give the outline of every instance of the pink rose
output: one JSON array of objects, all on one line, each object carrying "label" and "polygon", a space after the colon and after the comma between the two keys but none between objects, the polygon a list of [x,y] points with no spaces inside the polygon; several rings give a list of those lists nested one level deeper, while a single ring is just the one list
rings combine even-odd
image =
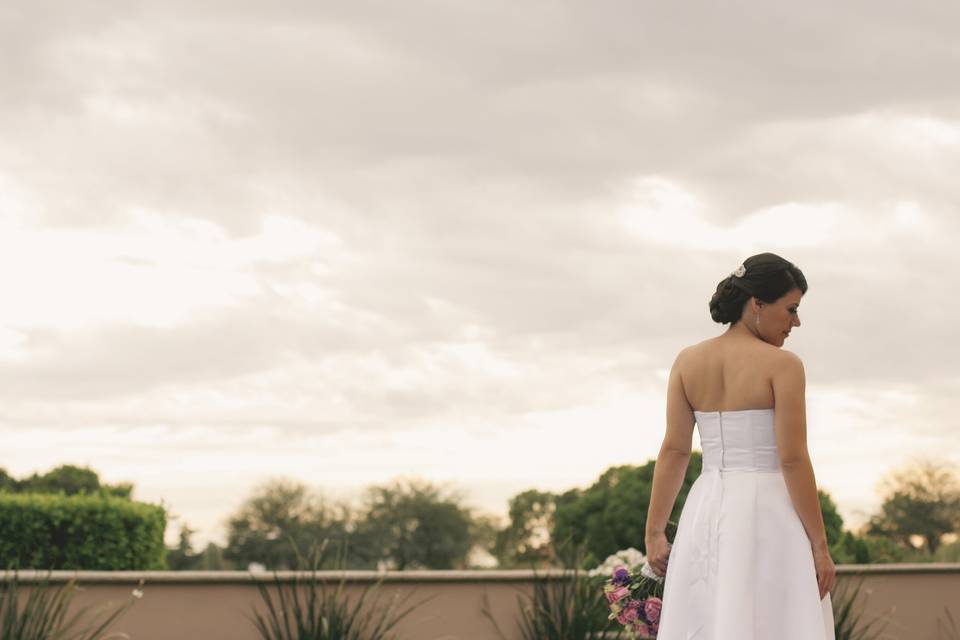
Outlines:
[{"label": "pink rose", "polygon": [[617,619],[622,624],[626,625],[638,620],[639,616],[638,607],[631,602],[620,614]]},{"label": "pink rose", "polygon": [[609,604],[610,603],[613,603],[618,601],[629,594],[630,590],[626,587],[619,587],[605,594]]},{"label": "pink rose", "polygon": [[649,628],[646,624],[640,621],[634,623],[633,627],[633,631],[637,633],[641,637],[650,637],[651,632]]},{"label": "pink rose", "polygon": [[644,608],[645,617],[652,623],[657,623],[660,617],[662,606],[662,599],[655,597],[650,597],[645,601]]}]

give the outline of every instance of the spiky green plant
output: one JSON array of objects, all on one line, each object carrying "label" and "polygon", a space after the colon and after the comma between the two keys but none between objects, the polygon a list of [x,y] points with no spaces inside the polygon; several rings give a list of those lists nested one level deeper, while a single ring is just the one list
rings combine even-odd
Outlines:
[{"label": "spiky green plant", "polygon": [[[838,586],[835,593],[830,594],[833,607],[835,636],[836,640],[873,640],[879,637],[889,622],[884,621],[882,616],[878,616],[867,622],[862,621],[864,612],[862,603],[858,602],[863,582],[862,576],[854,588],[847,587],[847,580],[842,581],[842,587]],[[873,627],[883,621],[885,623],[874,631]]]},{"label": "spiky green plant", "polygon": [[[573,569],[568,571],[565,567],[560,578],[549,578],[542,576],[531,566],[534,573],[532,596],[521,595],[518,599],[521,615],[521,632],[524,640],[598,640],[602,638],[621,637],[624,628],[615,620],[609,620],[609,606],[604,597],[602,589],[603,576],[590,577],[580,566],[583,555],[581,546],[575,546]],[[492,623],[500,638],[507,639],[490,611],[488,596],[484,594],[482,612]]]},{"label": "spiky green plant", "polygon": [[75,576],[59,588],[51,587],[49,581],[51,573],[34,585],[24,606],[20,607],[19,577],[18,570],[14,569],[13,579],[6,576],[2,586],[3,594],[0,598],[0,640],[110,640],[114,638],[130,639],[126,633],[116,633],[105,635],[108,628],[142,596],[143,579],[139,582],[138,587],[132,591],[130,599],[104,618],[99,620],[99,614],[109,609],[109,602],[95,609],[92,618],[81,625],[81,620],[91,608],[89,605],[80,609],[70,618],[66,617],[72,600],[76,593],[83,590],[78,584]]},{"label": "spiky green plant", "polygon": [[[265,616],[255,611],[252,620],[263,640],[387,640],[397,623],[414,609],[439,594],[427,598],[403,611],[396,612],[397,606],[412,596],[412,592],[398,604],[397,593],[385,611],[375,610],[380,598],[376,597],[370,610],[364,610],[363,605],[368,595],[377,592],[383,581],[383,575],[371,586],[364,588],[352,611],[344,595],[345,573],[333,593],[328,593],[326,582],[316,574],[329,539],[324,539],[319,548],[315,545],[310,555],[310,578],[302,583],[300,570],[305,563],[295,541],[291,539],[299,565],[292,584],[284,585],[278,577],[277,570],[273,571],[273,582],[277,592],[277,602],[273,598],[265,585],[258,581],[257,586],[269,614]],[[345,552],[340,556],[338,564],[342,567]],[[376,624],[371,629],[370,624],[375,620]]]},{"label": "spiky green plant", "polygon": [[938,617],[937,622],[937,640],[960,640],[960,629],[951,612],[947,607],[944,607],[945,614],[950,626],[947,628],[947,623]]}]

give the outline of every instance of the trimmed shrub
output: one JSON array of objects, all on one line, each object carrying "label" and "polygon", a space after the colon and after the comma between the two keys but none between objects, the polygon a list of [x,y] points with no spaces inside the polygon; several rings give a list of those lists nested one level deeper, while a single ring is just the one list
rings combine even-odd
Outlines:
[{"label": "trimmed shrub", "polygon": [[5,567],[46,570],[162,570],[166,568],[164,539],[167,516],[165,509],[161,506],[105,495],[23,494],[0,494],[0,563]]}]

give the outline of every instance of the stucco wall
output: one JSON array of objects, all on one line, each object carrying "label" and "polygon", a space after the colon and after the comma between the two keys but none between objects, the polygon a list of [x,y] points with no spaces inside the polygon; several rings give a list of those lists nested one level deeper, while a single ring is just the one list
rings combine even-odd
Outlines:
[{"label": "stucco wall", "polygon": [[[126,600],[141,578],[145,581],[142,598],[109,630],[128,633],[131,640],[258,640],[261,636],[247,616],[266,609],[254,581],[272,584],[273,573],[252,575],[246,572],[53,572],[50,580],[57,585],[76,575],[84,590],[76,595],[71,613],[86,605],[98,606]],[[429,602],[418,607],[397,627],[398,637],[416,640],[494,640],[499,638],[491,622],[480,611],[486,594],[494,616],[507,639],[520,639],[518,595],[532,593],[531,571],[419,571],[378,573],[347,571],[346,594],[352,599],[379,577],[383,577],[381,604],[396,594],[409,605],[429,597]],[[884,639],[937,640],[936,619],[948,605],[960,624],[960,564],[838,565],[838,591],[853,578],[864,580],[862,601],[869,619],[882,614],[889,622]],[[31,582],[46,572],[21,572],[21,604],[25,601]],[[343,574],[336,572],[321,573],[332,593]],[[283,580],[292,580],[292,571],[278,574]]]}]

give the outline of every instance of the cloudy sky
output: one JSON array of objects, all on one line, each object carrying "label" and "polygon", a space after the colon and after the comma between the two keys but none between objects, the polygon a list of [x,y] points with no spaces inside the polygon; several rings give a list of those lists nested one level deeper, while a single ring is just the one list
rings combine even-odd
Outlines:
[{"label": "cloudy sky", "polygon": [[478,510],[505,515],[509,496],[529,488],[558,491],[586,486],[612,464],[642,464],[657,455],[663,434],[666,374],[679,348],[722,332],[706,308],[716,283],[753,252],[774,251],[797,263],[810,281],[800,321],[787,344],[806,364],[809,443],[819,486],[832,494],[851,527],[879,506],[876,484],[889,470],[923,454],[957,462],[958,348],[946,321],[957,308],[960,91],[951,80],[960,62],[960,7],[942,3],[741,3],[697,7],[623,1],[205,2],[14,2],[0,7],[0,342],[0,466],[18,477],[66,463],[92,466],[106,482],[134,482],[136,499],[163,503],[198,532],[194,543],[226,542],[224,521],[261,481],[293,477],[332,499],[352,499],[366,486],[414,474],[460,491]]}]

